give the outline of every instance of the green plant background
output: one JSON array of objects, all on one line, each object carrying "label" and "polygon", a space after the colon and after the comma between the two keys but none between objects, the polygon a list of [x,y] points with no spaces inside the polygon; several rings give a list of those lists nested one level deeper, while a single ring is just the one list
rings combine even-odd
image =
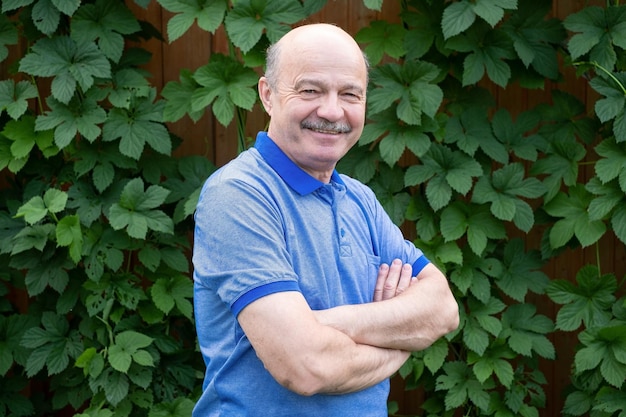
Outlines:
[{"label": "green plant background", "polygon": [[[600,263],[603,241],[626,245],[626,9],[618,0],[584,7],[562,20],[550,18],[551,0],[401,0],[401,24],[375,20],[356,34],[373,63],[367,109],[369,122],[358,145],[341,163],[339,169],[371,185],[396,223],[413,225],[417,244],[447,273],[459,302],[462,320],[459,329],[423,352],[416,352],[399,372],[407,389],[421,388],[426,395],[420,416],[540,416],[546,405],[545,377],[539,364],[558,360],[551,337],[556,332],[572,332],[578,339],[562,416],[626,416],[626,309],[623,276],[616,276]],[[172,15],[165,34],[135,16],[122,0],[1,0],[0,57],[6,70],[0,83],[0,169],[3,180],[0,207],[0,416],[76,415],[97,417],[126,416],[188,416],[199,393],[204,368],[195,344],[189,257],[193,210],[200,185],[215,168],[205,157],[171,155],[183,140],[170,133],[165,125],[187,116],[198,121],[208,108],[220,124],[237,126],[239,150],[247,148],[246,117],[257,101],[255,86],[267,44],[324,7],[326,0],[157,0]],[[230,53],[212,55],[207,65],[182,71],[178,81],[168,83],[159,95],[142,68],[151,58],[145,50],[128,45],[154,38],[173,43],[195,25],[209,33],[225,27]],[[497,106],[489,83],[503,89],[514,84],[529,92],[552,85],[551,100],[518,114]],[[584,266],[573,279],[547,276],[541,268],[567,249],[596,247],[596,262]],[[591,113],[575,96],[558,88],[564,69],[572,69],[597,93]],[[535,303],[546,298],[560,306],[555,319],[542,315]],[[540,248],[527,248],[522,237],[530,233],[542,235]],[[363,0],[368,9],[380,10],[383,0]],[[15,44],[26,45],[16,57],[9,49]],[[134,0],[135,5],[146,8],[152,0]],[[390,402],[390,415],[398,413],[398,405]]]}]

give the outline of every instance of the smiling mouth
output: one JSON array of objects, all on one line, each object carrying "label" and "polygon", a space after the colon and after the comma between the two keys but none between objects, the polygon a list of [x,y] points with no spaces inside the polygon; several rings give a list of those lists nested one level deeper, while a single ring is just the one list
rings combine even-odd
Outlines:
[{"label": "smiling mouth", "polygon": [[338,134],[343,133],[335,130],[330,130],[314,129],[310,129],[312,130],[319,133],[328,134]]}]

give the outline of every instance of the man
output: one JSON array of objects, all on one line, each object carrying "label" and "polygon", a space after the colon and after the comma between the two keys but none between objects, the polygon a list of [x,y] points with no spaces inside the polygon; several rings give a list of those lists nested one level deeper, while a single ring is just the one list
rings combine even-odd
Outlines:
[{"label": "man", "polygon": [[195,313],[200,348],[207,366],[202,395],[194,410],[194,416],[343,416],[386,416],[390,377],[414,351],[423,349],[458,326],[458,308],[444,275],[411,243],[405,240],[366,186],[335,171],[336,162],[357,142],[364,126],[368,65],[357,43],[344,31],[332,25],[314,24],[293,29],[268,50],[266,75],[259,80],[258,92],[270,119],[268,131],[259,133],[255,146],[215,173],[206,183],[197,208],[194,251]]}]

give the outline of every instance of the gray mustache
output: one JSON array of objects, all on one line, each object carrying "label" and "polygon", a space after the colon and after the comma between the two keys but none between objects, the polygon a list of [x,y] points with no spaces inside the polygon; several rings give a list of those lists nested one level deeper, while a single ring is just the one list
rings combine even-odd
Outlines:
[{"label": "gray mustache", "polygon": [[344,123],[334,123],[323,120],[313,121],[305,120],[301,123],[301,127],[307,129],[328,131],[336,133],[348,133],[352,130],[350,126]]}]

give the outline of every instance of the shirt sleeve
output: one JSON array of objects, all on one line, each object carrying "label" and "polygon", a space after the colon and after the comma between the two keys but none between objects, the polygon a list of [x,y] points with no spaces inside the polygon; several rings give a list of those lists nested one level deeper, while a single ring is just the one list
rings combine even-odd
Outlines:
[{"label": "shirt sleeve", "polygon": [[195,215],[194,258],[194,278],[197,285],[205,286],[217,294],[221,300],[229,306],[232,312],[236,315],[248,304],[263,296],[280,291],[299,291],[298,280],[291,265],[285,245],[283,226],[280,213],[269,198],[253,186],[237,179],[218,176],[209,180],[202,191]]}]

